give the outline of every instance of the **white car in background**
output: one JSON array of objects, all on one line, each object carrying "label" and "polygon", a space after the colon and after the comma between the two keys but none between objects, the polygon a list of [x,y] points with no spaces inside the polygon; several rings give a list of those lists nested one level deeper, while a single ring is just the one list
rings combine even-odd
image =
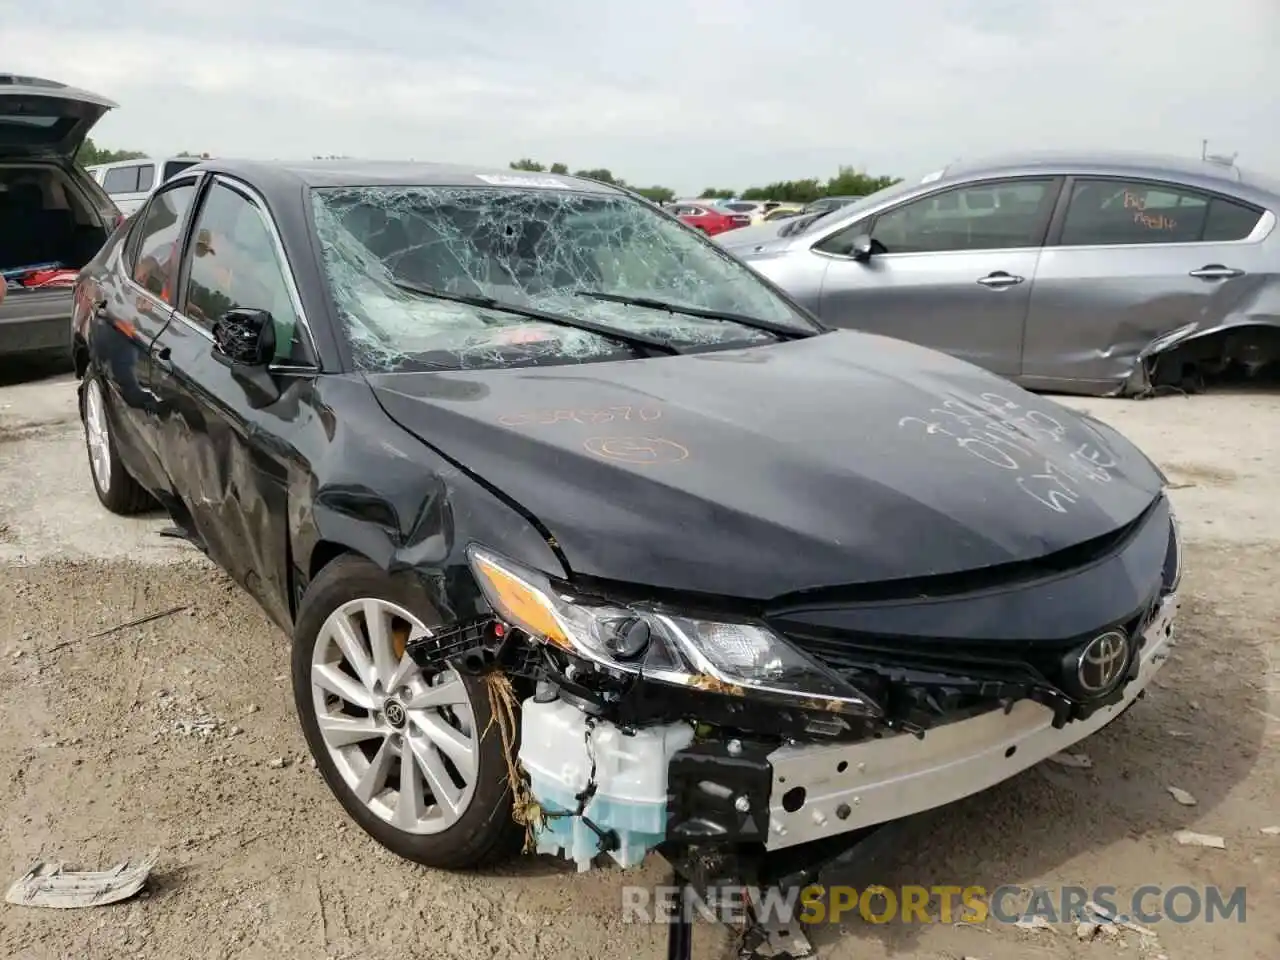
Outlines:
[{"label": "white car in background", "polygon": [[89,173],[103,188],[124,215],[129,216],[138,210],[162,183],[179,172],[200,162],[204,158],[185,156],[165,158],[137,158],[86,167]]}]

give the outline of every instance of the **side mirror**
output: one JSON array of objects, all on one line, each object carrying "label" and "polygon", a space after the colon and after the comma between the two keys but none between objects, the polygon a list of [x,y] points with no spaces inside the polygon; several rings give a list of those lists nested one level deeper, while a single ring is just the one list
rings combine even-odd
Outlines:
[{"label": "side mirror", "polygon": [[212,329],[214,343],[213,356],[219,362],[230,367],[265,367],[274,357],[276,348],[274,323],[271,314],[265,310],[237,308],[223,313],[215,322]]},{"label": "side mirror", "polygon": [[266,310],[235,308],[224,313],[215,321],[212,331],[214,342],[211,354],[214,359],[230,369],[231,376],[246,392],[251,407],[257,409],[275,402],[280,396],[280,387],[267,368],[274,357],[276,348],[275,328],[271,314]]},{"label": "side mirror", "polygon": [[850,254],[854,260],[861,262],[866,262],[871,258],[873,251],[873,242],[870,234],[859,234],[853,239],[850,249]]}]

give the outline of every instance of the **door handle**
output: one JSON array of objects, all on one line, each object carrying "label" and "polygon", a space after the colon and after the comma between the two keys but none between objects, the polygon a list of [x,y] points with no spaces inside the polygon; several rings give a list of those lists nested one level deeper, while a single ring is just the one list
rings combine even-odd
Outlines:
[{"label": "door handle", "polygon": [[977,280],[978,283],[987,287],[999,289],[1013,286],[1024,282],[1024,277],[1012,275],[1004,271],[995,271],[990,274]]},{"label": "door handle", "polygon": [[1238,269],[1230,268],[1220,264],[1210,264],[1189,272],[1190,276],[1202,279],[1228,279],[1243,276],[1245,271]]}]

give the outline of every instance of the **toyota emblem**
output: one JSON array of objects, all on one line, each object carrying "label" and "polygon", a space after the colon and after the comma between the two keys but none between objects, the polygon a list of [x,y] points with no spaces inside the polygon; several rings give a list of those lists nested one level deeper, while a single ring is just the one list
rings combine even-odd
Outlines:
[{"label": "toyota emblem", "polygon": [[1093,696],[1105,694],[1115,687],[1123,675],[1128,664],[1130,643],[1125,634],[1113,630],[1098,635],[1082,649],[1077,659],[1076,667],[1077,681],[1084,692]]}]

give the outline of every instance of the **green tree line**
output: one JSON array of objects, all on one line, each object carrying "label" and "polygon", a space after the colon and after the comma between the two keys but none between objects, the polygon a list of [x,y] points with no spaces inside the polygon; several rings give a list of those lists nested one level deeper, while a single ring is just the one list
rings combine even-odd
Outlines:
[{"label": "green tree line", "polygon": [[[866,195],[898,182],[901,178],[883,175],[873,176],[852,166],[841,166],[836,175],[823,180],[816,178],[779,181],[760,186],[751,186],[741,190],[732,188],[708,187],[699,194],[700,199],[738,198],[749,200],[774,200],[785,202],[805,203],[827,196],[857,196]],[[628,188],[656,202],[663,202],[675,199],[675,191],[665,186],[637,187],[614,175],[609,169],[578,169],[572,174]],[[548,166],[528,157],[508,163],[512,170],[566,174],[570,172],[569,165],[557,162]]]},{"label": "green tree line", "polygon": [[[86,138],[77,153],[75,158],[78,163],[86,167],[95,165],[142,158],[147,156],[146,152],[134,150],[114,150],[100,147],[90,138]],[[189,151],[182,151],[174,155],[178,157],[208,158],[208,154]]]},{"label": "green tree line", "polygon": [[[888,176],[873,176],[852,166],[841,166],[836,175],[826,179],[812,178],[779,181],[759,186],[750,186],[743,189],[712,187],[705,188],[699,196],[703,199],[738,197],[747,200],[774,200],[784,202],[806,203],[827,196],[850,196],[865,195],[897,182],[900,178]],[[637,186],[617,177],[608,168],[576,169],[573,175],[628,188],[655,202],[666,202],[676,198],[675,190],[661,185]],[[88,166],[144,157],[144,152],[133,150],[114,150],[100,147],[87,137],[75,158],[81,165]],[[546,165],[531,158],[526,157],[509,163],[511,170],[570,174],[570,168],[566,163],[557,162]],[[208,153],[200,154],[185,150],[176,156],[207,157]]]}]

